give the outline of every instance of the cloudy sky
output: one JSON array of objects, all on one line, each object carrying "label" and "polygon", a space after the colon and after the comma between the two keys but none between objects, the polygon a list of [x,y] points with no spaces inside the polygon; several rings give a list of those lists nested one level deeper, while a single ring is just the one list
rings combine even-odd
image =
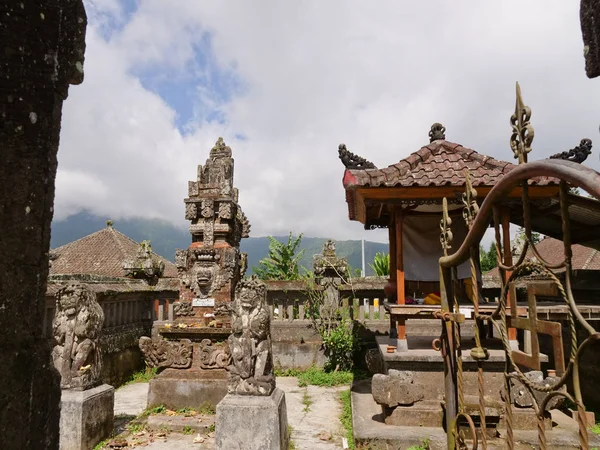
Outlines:
[{"label": "cloudy sky", "polygon": [[[252,236],[298,233],[340,239],[356,238],[385,239],[385,235],[363,231],[360,223],[348,221],[342,183],[343,167],[336,154],[339,142],[381,167],[392,164],[427,144],[430,125],[437,120],[447,126],[446,138],[500,159],[511,160],[509,117],[514,110],[515,80],[520,82],[525,103],[533,109],[532,122],[536,134],[530,159],[539,159],[576,146],[582,137],[598,140],[600,81],[585,78],[578,1],[557,0],[484,2],[479,0],[410,2],[390,1],[299,1],[87,0],[88,25],[84,84],[71,88],[64,109],[54,216],[59,220],[83,210],[115,219],[134,216],[161,218],[185,227],[183,199],[187,194],[187,181],[195,178],[197,164],[203,164],[219,135],[232,147],[235,160],[235,184],[240,190],[240,202],[252,224]],[[597,149],[587,164],[600,171]]]}]

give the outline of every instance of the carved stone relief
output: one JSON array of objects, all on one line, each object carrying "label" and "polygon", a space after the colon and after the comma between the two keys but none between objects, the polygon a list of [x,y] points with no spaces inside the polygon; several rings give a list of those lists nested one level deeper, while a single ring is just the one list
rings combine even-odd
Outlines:
[{"label": "carved stone relief", "polygon": [[193,350],[192,343],[189,339],[181,339],[177,341],[168,341],[161,338],[156,339],[152,339],[148,337],[141,337],[139,341],[139,347],[144,356],[147,366],[159,368],[175,368],[182,369],[191,367]]},{"label": "carved stone relief", "polygon": [[231,364],[228,368],[229,374],[228,393],[242,395],[259,395],[266,396],[271,394],[275,387],[275,379],[273,374],[272,351],[270,332],[270,317],[266,307],[266,285],[253,275],[252,277],[239,282],[236,288],[232,319],[232,333],[228,339],[229,347],[231,354]]},{"label": "carved stone relief", "polygon": [[104,312],[96,300],[95,294],[84,285],[77,283],[70,283],[60,289],[56,295],[56,310],[52,325],[54,345],[52,355],[54,365],[61,375],[61,389],[72,389],[86,390],[99,384],[102,365],[102,354],[99,344],[99,337],[104,319]]}]

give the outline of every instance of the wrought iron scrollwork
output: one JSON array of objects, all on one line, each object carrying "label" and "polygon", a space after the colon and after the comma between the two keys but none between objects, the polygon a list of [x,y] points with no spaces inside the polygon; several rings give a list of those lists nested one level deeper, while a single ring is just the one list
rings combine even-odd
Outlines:
[{"label": "wrought iron scrollwork", "polygon": [[513,131],[510,140],[510,145],[515,157],[519,162],[519,164],[527,162],[527,154],[532,151],[531,146],[534,136],[534,129],[530,123],[531,113],[531,109],[523,103],[519,84],[517,81],[516,86],[516,99],[515,112],[511,117],[510,121]]},{"label": "wrought iron scrollwork", "polygon": [[440,240],[444,255],[448,256],[448,250],[452,248],[451,246],[453,235],[451,229],[452,221],[449,215],[448,210],[448,203],[446,198],[444,196],[443,201],[443,217],[440,223],[440,229],[441,231]]}]

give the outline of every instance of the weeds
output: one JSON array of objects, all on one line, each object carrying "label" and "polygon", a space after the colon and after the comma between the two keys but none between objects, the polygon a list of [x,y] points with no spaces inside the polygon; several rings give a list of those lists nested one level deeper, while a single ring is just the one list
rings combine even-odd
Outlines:
[{"label": "weeds", "polygon": [[590,426],[590,431],[595,434],[600,435],[600,423],[596,423],[596,424],[591,427]]},{"label": "weeds", "polygon": [[424,442],[420,445],[412,446],[407,449],[408,450],[428,450],[429,448],[429,440],[430,439],[426,438],[422,441]]},{"label": "weeds", "polygon": [[146,367],[145,369],[135,373],[131,376],[130,380],[123,385],[128,385],[136,383],[148,382],[152,379],[157,375],[157,368]]},{"label": "weeds", "polygon": [[215,431],[215,423],[213,423],[209,425],[208,430],[210,433],[214,433]]},{"label": "weeds", "polygon": [[127,430],[131,433],[136,434],[142,432],[145,428],[145,424],[139,423],[132,423],[127,425]]},{"label": "weeds", "polygon": [[190,435],[194,433],[194,429],[191,426],[187,425],[183,427],[182,433],[185,435]]},{"label": "weeds", "polygon": [[109,441],[109,439],[107,439],[100,442],[94,446],[93,450],[103,450],[107,445]]},{"label": "weeds", "polygon": [[310,407],[313,403],[313,401],[307,391],[304,391],[302,401],[303,406],[304,404],[303,412],[307,412],[306,413],[310,411]]},{"label": "weeds", "polygon": [[351,384],[354,378],[354,373],[350,371],[340,371],[326,372],[324,369],[312,367],[303,372],[299,373],[298,376],[299,386],[304,387],[308,385],[323,386],[327,386],[329,387],[347,384]]},{"label": "weeds", "polygon": [[162,414],[166,411],[166,407],[163,405],[158,405],[158,406],[151,408],[145,410],[141,415],[142,417],[146,417],[150,415]]},{"label": "weeds", "polygon": [[294,441],[292,440],[291,436],[293,431],[293,427],[292,426],[288,424],[288,450],[296,450],[296,446]]},{"label": "weeds", "polygon": [[340,421],[346,432],[346,438],[348,442],[348,447],[350,450],[354,450],[355,448],[353,433],[352,417],[351,396],[351,390],[345,390],[340,393],[340,400],[342,404],[342,414],[340,417]]},{"label": "weeds", "polygon": [[199,414],[206,415],[214,415],[216,414],[215,407],[211,404],[208,402],[204,402],[197,411]]}]

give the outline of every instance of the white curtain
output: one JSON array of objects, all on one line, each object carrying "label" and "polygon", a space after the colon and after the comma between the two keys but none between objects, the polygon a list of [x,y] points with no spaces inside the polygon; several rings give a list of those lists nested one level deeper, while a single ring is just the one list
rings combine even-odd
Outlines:
[{"label": "white curtain", "polygon": [[[443,255],[440,240],[440,221],[443,216],[441,214],[404,216],[403,221],[403,240],[402,244],[405,279],[415,281],[439,281],[439,260]],[[453,235],[452,247],[449,251],[450,255],[457,251],[467,234],[467,228],[461,215],[452,216],[452,224],[451,228]],[[458,267],[458,279],[470,278],[471,274],[469,259]]]}]

